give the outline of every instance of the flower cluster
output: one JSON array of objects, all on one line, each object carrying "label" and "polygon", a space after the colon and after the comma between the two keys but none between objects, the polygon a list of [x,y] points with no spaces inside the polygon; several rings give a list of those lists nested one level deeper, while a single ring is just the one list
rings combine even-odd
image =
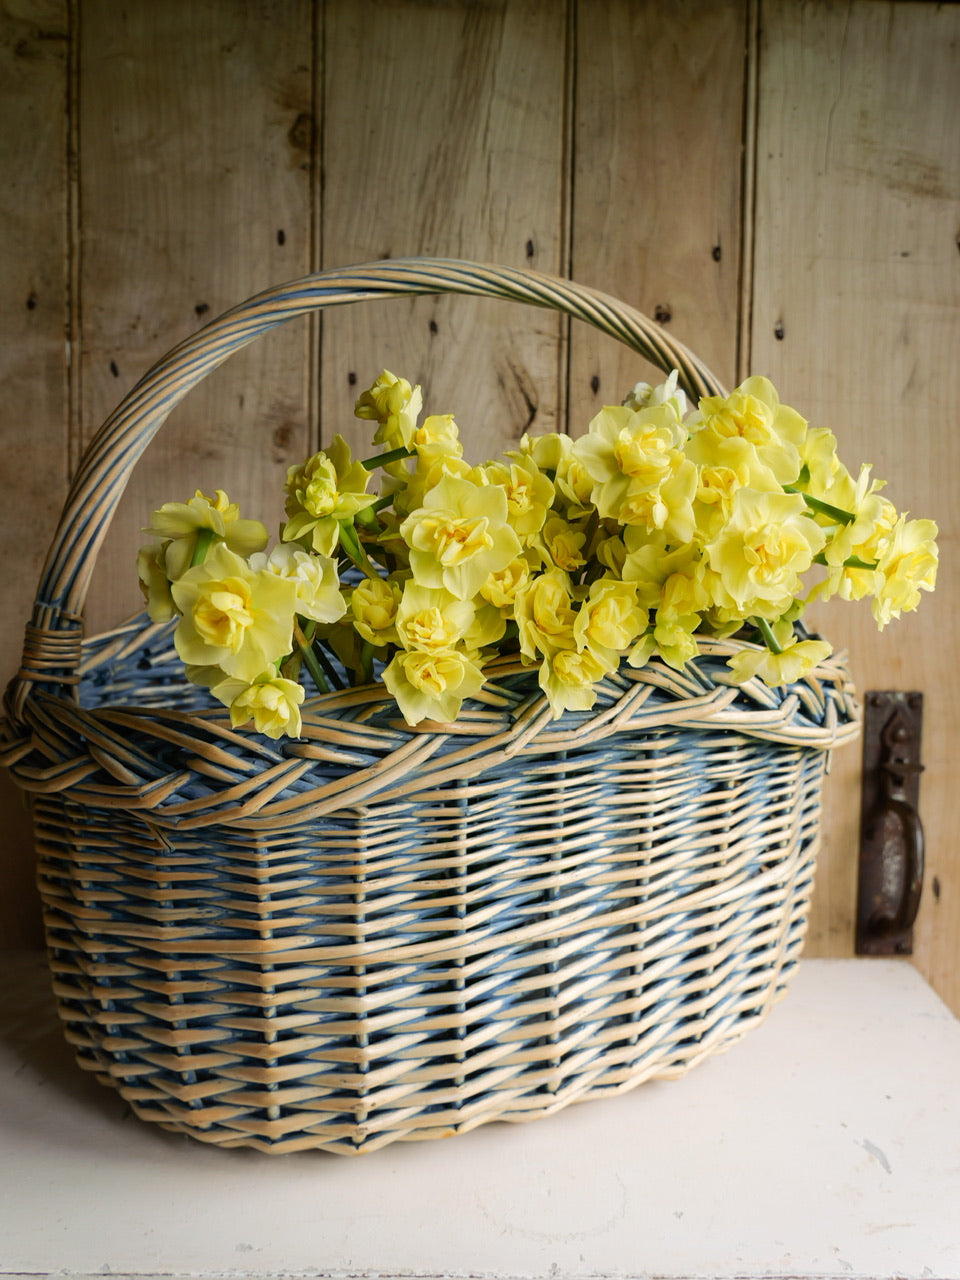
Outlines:
[{"label": "flower cluster", "polygon": [[[829,645],[794,628],[809,600],[869,598],[881,628],[934,587],[937,567],[936,524],[899,515],[865,465],[856,477],[839,461],[832,432],[809,426],[764,377],[751,377],[728,397],[707,396],[691,409],[674,373],[659,387],[639,383],[621,405],[603,407],[579,440],[558,434],[526,435],[501,458],[476,466],[465,459],[452,415],[421,416],[421,389],[385,371],[357,401],[356,416],[375,422],[376,456],[358,462],[342,437],[288,472],[284,523],[272,551],[263,524],[241,519],[223,491],[160,507],[147,531],[156,539],[140,551],[139,572],[151,619],[176,619],[174,639],[188,676],[229,708],[233,725],[248,723],[273,738],[300,734],[304,668],[320,691],[381,679],[408,723],[451,722],[484,685],[484,667],[497,653],[513,653],[534,669],[555,716],[594,705],[597,683],[622,663],[640,667],[654,654],[678,669],[697,654],[700,638],[741,634],[756,641],[730,658],[731,680],[788,684],[811,672],[830,652]],[[380,492],[367,491],[379,470]]]}]

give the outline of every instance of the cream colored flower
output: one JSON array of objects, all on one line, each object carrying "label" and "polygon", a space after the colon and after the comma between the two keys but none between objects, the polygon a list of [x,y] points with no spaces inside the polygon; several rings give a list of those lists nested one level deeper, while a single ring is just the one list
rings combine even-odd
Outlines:
[{"label": "cream colored flower", "polygon": [[299,603],[297,581],[276,574],[267,569],[255,570],[222,543],[214,545],[203,564],[188,570],[172,587],[173,598],[181,615],[173,637],[180,659],[191,665],[220,667],[227,675],[251,682],[291,650],[293,622]]},{"label": "cream colored flower", "polygon": [[257,553],[249,558],[250,568],[257,572],[266,570],[294,582],[297,592],[297,614],[319,623],[336,622],[346,611],[346,603],[340,589],[339,579],[335,562],[327,556],[309,553],[292,544],[282,544],[273,548],[269,554]]},{"label": "cream colored flower", "polygon": [[446,474],[424,497],[422,506],[410,514],[400,527],[400,533],[410,549],[410,565],[414,578],[424,586],[445,588],[460,599],[471,599],[476,596],[491,574],[502,569],[519,555],[521,548],[516,534],[507,522],[507,500],[503,488],[476,483]]},{"label": "cream colored flower", "polygon": [[682,419],[688,412],[688,404],[686,394],[683,389],[678,387],[679,371],[674,369],[663,383],[654,386],[643,381],[637,383],[624,399],[623,405],[636,410],[668,404],[677,418]]},{"label": "cream colored flower", "polygon": [[186,503],[167,503],[153,513],[151,523],[144,531],[162,540],[165,572],[170,581],[174,581],[191,567],[201,532],[205,530],[212,543],[222,541],[231,550],[244,557],[263,549],[268,541],[267,529],[260,521],[240,519],[238,504],[231,503],[223,490],[217,490],[211,498],[199,491]]},{"label": "cream colored flower", "polygon": [[437,653],[401,651],[397,653],[382,673],[384,683],[397,702],[404,719],[412,726],[426,719],[448,724],[456,719],[464,699],[477,696],[484,683],[483,671],[471,656],[459,651],[445,651]]}]

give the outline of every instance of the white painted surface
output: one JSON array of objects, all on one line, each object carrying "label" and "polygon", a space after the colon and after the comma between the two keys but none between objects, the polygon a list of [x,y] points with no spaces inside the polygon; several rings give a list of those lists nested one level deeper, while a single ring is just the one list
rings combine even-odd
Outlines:
[{"label": "white painted surface", "polygon": [[269,1275],[636,1277],[960,1277],[960,1024],[908,963],[895,961],[806,961],[785,1001],[740,1044],[677,1081],[648,1084],[619,1098],[577,1105],[549,1119],[518,1126],[494,1124],[450,1141],[395,1145],[358,1160],[313,1152],[279,1157],[219,1151],[130,1117],[120,1099],[74,1067],[60,1036],[37,957],[0,961],[3,1019],[0,1029],[0,1274]]}]

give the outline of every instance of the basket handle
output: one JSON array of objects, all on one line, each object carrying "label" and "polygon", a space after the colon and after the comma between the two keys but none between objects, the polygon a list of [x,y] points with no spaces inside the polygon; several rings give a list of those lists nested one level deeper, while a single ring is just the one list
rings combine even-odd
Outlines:
[{"label": "basket handle", "polygon": [[76,683],[82,636],[82,611],[95,560],[133,467],[170,412],[196,383],[236,351],[280,323],[329,307],[393,296],[450,293],[506,299],[552,309],[587,322],[620,341],[666,372],[677,367],[681,384],[692,397],[723,392],[721,384],[695,356],[640,312],[604,293],[541,273],[451,259],[414,258],[386,260],[318,273],[262,292],[219,317],[172,349],[128,393],[88,445],[71,486],[39,581],[33,615],[27,626],[22,666],[12,689],[15,709],[36,681],[60,685]]}]

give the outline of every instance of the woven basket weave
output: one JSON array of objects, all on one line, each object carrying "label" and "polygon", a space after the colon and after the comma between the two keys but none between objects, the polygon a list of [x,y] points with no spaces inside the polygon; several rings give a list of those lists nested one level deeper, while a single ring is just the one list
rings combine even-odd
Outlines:
[{"label": "woven basket weave", "polygon": [[594,710],[552,720],[533,671],[501,659],[483,695],[443,732],[409,730],[381,686],[315,697],[304,708],[302,738],[280,744],[231,728],[224,710],[184,679],[169,628],[140,620],[84,643],[80,615],[96,553],[132,467],[173,406],[214,366],[273,325],[322,307],[399,294],[450,292],[508,298],[557,309],[596,325],[666,370],[675,366],[692,395],[721,389],[701,363],[638,313],[608,297],[543,275],[452,261],[414,259],[326,273],[259,295],[178,346],[137,385],[103,427],[81,463],[40,583],[19,673],[8,689],[0,759],[34,799],[39,878],[53,979],[62,1019],[80,1064],[119,1090],[139,1116],[213,1143],[283,1152],[315,1147],[354,1154],[399,1139],[439,1138],[490,1121],[541,1117],[575,1100],[623,1091],[650,1077],[674,1076],[740,1037],[782,993],[803,941],[818,834],[820,786],[828,750],[856,733],[856,708],[843,662],[832,659],[790,690],[730,685],[726,660],[738,641],[710,641],[681,674],[655,661],[607,677]]}]

